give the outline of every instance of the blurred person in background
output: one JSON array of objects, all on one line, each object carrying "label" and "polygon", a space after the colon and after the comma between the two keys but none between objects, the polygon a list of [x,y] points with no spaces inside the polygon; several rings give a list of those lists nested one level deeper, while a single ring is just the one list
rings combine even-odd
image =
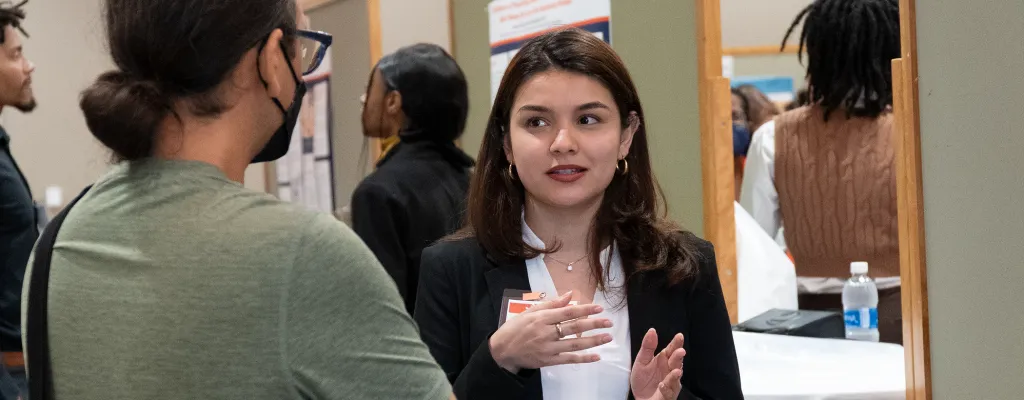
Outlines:
[{"label": "blurred person in background", "polygon": [[777,115],[781,113],[778,107],[766,94],[753,85],[745,84],[735,88],[733,93],[741,96],[744,100],[744,108],[750,132],[754,132],[764,124],[772,120]]},{"label": "blurred person in background", "polygon": [[368,86],[362,117],[364,133],[367,137],[394,137],[400,139],[377,163],[377,169],[362,181],[354,191],[351,210],[352,227],[374,253],[395,281],[409,311],[413,312],[419,275],[420,255],[423,249],[448,234],[455,232],[461,226],[473,160],[454,144],[464,131],[468,113],[468,95],[466,78],[455,60],[441,47],[431,44],[415,44],[384,56],[373,70]]},{"label": "blurred person in background", "polygon": [[783,226],[786,245],[794,258],[798,279],[800,308],[815,310],[842,310],[841,292],[852,261],[866,261],[879,290],[878,325],[882,342],[901,343],[902,335],[894,148],[892,141],[895,127],[892,106],[891,60],[900,57],[899,14],[898,0],[816,0],[796,17],[783,42],[801,22],[800,49],[806,49],[809,104],[782,114],[755,131],[748,155],[740,203],[773,238]]},{"label": "blurred person in background", "polygon": [[753,85],[746,84],[732,89],[732,109],[733,131],[735,192],[736,200],[739,200],[745,162],[753,132],[779,114],[778,107],[762,92]]},{"label": "blurred person in background", "polygon": [[[15,160],[10,147],[11,138],[4,129],[0,126],[0,350],[2,357],[0,376],[0,400],[15,400],[20,392],[27,391],[21,339],[21,299],[23,279],[32,248],[38,235],[38,219],[37,210],[27,181]],[[32,75],[35,65],[25,57],[22,42],[22,34],[27,35],[21,26],[26,14],[22,8],[25,2],[15,4],[3,0],[0,4],[0,111],[13,108],[25,113],[31,112],[36,105],[32,87]]]},{"label": "blurred person in background", "polygon": [[26,344],[33,396],[49,382],[58,400],[215,399],[446,399],[452,394],[443,372],[429,354],[388,275],[354,233],[328,214],[315,213],[243,186],[244,171],[252,163],[276,160],[287,153],[306,88],[302,78],[322,63],[331,35],[302,29],[304,19],[294,0],[106,0],[104,9],[108,47],[116,68],[102,75],[83,93],[80,104],[90,131],[119,161],[69,209],[53,247],[48,279],[43,266],[31,265],[26,296]]}]

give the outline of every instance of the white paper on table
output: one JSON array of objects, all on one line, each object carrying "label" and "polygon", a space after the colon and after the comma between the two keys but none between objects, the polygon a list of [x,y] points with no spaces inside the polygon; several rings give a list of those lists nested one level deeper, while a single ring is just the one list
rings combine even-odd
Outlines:
[{"label": "white paper on table", "polygon": [[777,244],[739,203],[734,202],[736,227],[738,318],[741,323],[773,308],[794,310],[798,309],[795,267],[791,261]]},{"label": "white paper on table", "polygon": [[905,400],[906,385],[903,347],[896,344],[863,342],[849,340],[809,338],[748,332],[732,332],[740,369],[742,388],[746,400]]}]

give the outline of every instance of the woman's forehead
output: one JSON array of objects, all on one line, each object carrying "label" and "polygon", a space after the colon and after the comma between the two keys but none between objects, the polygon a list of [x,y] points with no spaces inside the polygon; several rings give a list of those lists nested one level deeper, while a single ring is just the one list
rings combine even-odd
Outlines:
[{"label": "woman's forehead", "polygon": [[570,109],[574,110],[581,105],[597,102],[602,103],[610,107],[614,107],[616,103],[612,94],[599,80],[583,74],[563,71],[549,71],[533,75],[520,86],[512,106],[512,113],[525,106],[541,106],[557,111],[564,109]]}]

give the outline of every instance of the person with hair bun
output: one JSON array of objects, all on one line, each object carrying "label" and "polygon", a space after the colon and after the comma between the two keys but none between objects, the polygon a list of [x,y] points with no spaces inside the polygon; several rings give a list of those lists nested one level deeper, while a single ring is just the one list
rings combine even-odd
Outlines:
[{"label": "person with hair bun", "polygon": [[468,113],[468,95],[466,78],[454,58],[438,45],[421,43],[405,47],[383,57],[371,74],[362,116],[364,135],[368,137],[400,137],[400,141],[378,161],[376,170],[362,181],[354,191],[352,201],[352,227],[375,254],[395,281],[411,314],[415,302],[421,250],[461,227],[473,160],[454,143],[463,133]]},{"label": "person with hair bun", "polygon": [[[44,332],[26,332],[32,396],[36,399],[34,362],[47,363],[52,392],[57,399],[93,400],[166,399],[447,399],[451,393],[450,385],[422,342],[394,284],[366,246],[349,229],[330,215],[315,213],[242,186],[245,170],[251,163],[275,160],[286,154],[306,87],[301,78],[314,70],[323,59],[331,35],[299,29],[305,19],[294,0],[106,0],[105,15],[108,46],[116,68],[104,74],[82,94],[81,104],[90,132],[111,151],[117,163],[70,208],[52,247],[47,291],[28,290],[25,307],[28,315],[44,315]],[[48,352],[34,353],[33,340],[48,342]],[[40,312],[38,299],[49,302]]]}]

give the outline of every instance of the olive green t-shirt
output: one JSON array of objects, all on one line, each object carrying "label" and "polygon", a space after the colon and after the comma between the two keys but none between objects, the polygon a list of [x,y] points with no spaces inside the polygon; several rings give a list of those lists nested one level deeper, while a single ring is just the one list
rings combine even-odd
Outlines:
[{"label": "olive green t-shirt", "polygon": [[92,190],[72,209],[58,235],[52,261],[48,317],[55,392],[58,399],[93,400],[182,399],[447,399],[452,389],[420,338],[393,282],[368,249],[347,227],[328,215],[309,212],[229,180],[214,166],[198,162],[150,160],[119,164],[95,184]]}]

